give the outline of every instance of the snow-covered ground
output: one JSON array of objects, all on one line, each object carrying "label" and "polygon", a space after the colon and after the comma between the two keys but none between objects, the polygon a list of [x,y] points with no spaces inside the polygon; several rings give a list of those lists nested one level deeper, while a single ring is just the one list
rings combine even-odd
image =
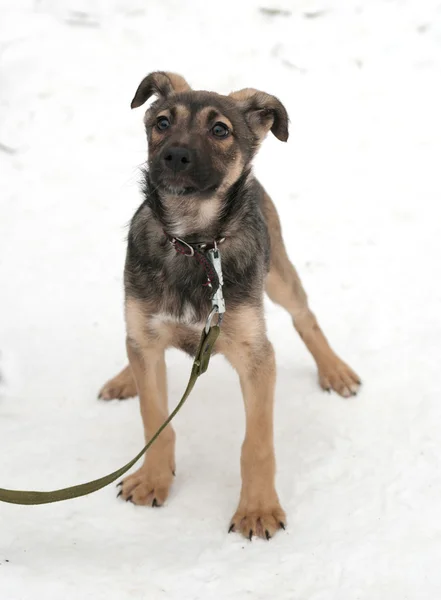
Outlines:
[{"label": "snow-covered ground", "polygon": [[[245,424],[237,377],[222,358],[216,358],[177,420],[178,475],[166,508],[154,511],[117,501],[114,487],[75,501],[40,507],[0,506],[0,600],[75,599],[270,600],[432,600],[441,596],[441,329],[440,236],[441,76],[441,1],[264,0],[211,2],[166,0],[0,0],[0,367],[4,379],[0,392],[0,487],[53,489],[102,475],[126,462],[143,444],[137,401],[102,403],[95,398],[100,385],[125,364],[122,306],[122,273],[127,222],[141,200],[137,184],[145,153],[142,112],[128,109],[134,90],[145,73],[157,69],[181,72],[194,87],[226,92],[251,85],[280,96],[291,116],[291,135],[288,145],[269,138],[256,161],[256,170],[280,210],[289,253],[300,272],[315,312],[336,350],[363,376],[362,394],[350,401],[322,393],[317,384],[313,361],[292,329],[288,316],[268,301],[268,328],[277,353],[276,442],[279,492],[290,525],[269,543],[226,534],[239,492],[239,452]],[[171,405],[181,394],[191,362],[184,355],[172,351],[168,357]],[[282,14],[270,14],[260,8],[280,9]]]}]

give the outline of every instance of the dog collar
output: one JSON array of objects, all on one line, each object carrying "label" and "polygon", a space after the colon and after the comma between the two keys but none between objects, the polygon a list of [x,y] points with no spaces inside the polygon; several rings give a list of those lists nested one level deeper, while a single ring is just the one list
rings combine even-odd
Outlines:
[{"label": "dog collar", "polygon": [[225,302],[222,291],[223,279],[220,249],[217,247],[224,242],[226,238],[224,237],[212,242],[194,242],[190,243],[171,235],[164,231],[165,235],[177,253],[189,257],[194,257],[204,270],[206,275],[206,281],[203,285],[211,288],[212,292],[212,312],[207,324],[215,313],[218,313],[219,318],[218,325],[222,320],[225,310]]},{"label": "dog collar", "polygon": [[206,242],[188,242],[182,239],[172,235],[168,233],[164,230],[164,234],[176,251],[187,256],[194,256],[195,252],[196,251],[204,253],[215,249],[224,242],[226,238],[224,237],[212,241]]}]

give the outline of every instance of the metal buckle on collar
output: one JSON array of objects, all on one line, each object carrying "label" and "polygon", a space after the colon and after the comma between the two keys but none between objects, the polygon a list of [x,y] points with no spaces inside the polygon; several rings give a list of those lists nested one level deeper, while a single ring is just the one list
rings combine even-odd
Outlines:
[{"label": "metal buckle on collar", "polygon": [[202,243],[198,245],[201,249],[216,250],[218,249],[218,245],[222,244],[225,240],[227,238],[223,237],[217,240],[215,239],[214,238],[213,242],[207,243]]},{"label": "metal buckle on collar", "polygon": [[179,238],[175,237],[170,238],[170,242],[174,247],[176,246],[176,242],[178,242],[183,246],[189,249],[190,251],[189,253],[185,252],[184,253],[185,256],[189,256],[190,257],[194,256],[195,251],[194,250],[193,246],[192,246],[183,240]]},{"label": "metal buckle on collar", "polygon": [[204,253],[212,249],[216,250],[218,245],[222,244],[226,239],[226,237],[219,238],[217,241],[216,239],[212,242],[196,242],[191,244],[180,238],[171,235],[167,233],[165,229],[163,231],[166,237],[176,250],[176,245],[177,243],[186,250],[183,254],[190,257],[194,256],[196,250],[200,251]]}]

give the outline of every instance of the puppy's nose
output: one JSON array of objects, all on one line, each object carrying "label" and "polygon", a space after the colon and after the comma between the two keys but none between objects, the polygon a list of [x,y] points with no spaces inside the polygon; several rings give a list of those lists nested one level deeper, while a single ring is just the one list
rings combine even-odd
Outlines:
[{"label": "puppy's nose", "polygon": [[190,152],[186,148],[176,147],[172,147],[165,152],[164,161],[166,166],[175,172],[180,172],[186,170],[189,166],[191,162],[191,157]]}]

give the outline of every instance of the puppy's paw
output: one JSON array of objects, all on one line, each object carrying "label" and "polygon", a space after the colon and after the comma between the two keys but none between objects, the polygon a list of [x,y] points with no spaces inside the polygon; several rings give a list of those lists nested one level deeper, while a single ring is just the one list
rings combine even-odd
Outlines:
[{"label": "puppy's paw", "polygon": [[267,540],[271,539],[278,530],[286,528],[286,517],[285,513],[279,504],[260,509],[248,510],[247,507],[239,507],[230,522],[229,532],[238,532],[250,540],[254,537],[259,537]]},{"label": "puppy's paw", "polygon": [[137,395],[136,386],[130,367],[127,367],[115,377],[107,382],[100,390],[98,397],[103,400],[109,400],[116,399],[123,400]]},{"label": "puppy's paw", "polygon": [[173,478],[173,473],[171,469],[165,469],[161,472],[151,473],[145,465],[137,471],[123,480],[118,486],[119,490],[117,496],[126,501],[129,501],[135,504],[156,507],[161,506],[167,499]]},{"label": "puppy's paw", "polygon": [[344,397],[355,396],[360,388],[361,381],[358,375],[345,363],[338,356],[333,356],[319,364],[319,379],[320,385],[324,390],[329,392],[333,390]]}]

